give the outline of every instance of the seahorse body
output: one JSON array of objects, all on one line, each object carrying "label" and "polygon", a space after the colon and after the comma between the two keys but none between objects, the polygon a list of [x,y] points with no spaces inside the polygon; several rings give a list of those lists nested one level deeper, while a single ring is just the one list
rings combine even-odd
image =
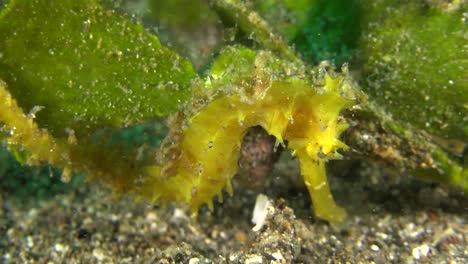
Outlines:
[{"label": "seahorse body", "polygon": [[[338,148],[347,148],[337,137],[346,128],[345,124],[338,123],[338,113],[350,102],[339,94],[343,79],[339,78],[333,79],[327,75],[322,92],[300,81],[271,81],[270,86],[263,95],[252,101],[247,101],[237,94],[221,96],[210,103],[190,119],[188,127],[184,132],[183,140],[180,145],[181,154],[175,165],[178,169],[174,176],[166,179],[155,176],[144,184],[145,194],[153,193],[153,198],[162,201],[183,201],[191,204],[192,211],[196,213],[199,207],[206,203],[210,208],[214,207],[212,201],[216,195],[221,200],[223,188],[232,195],[231,179],[237,171],[241,142],[248,128],[260,125],[270,134],[276,137],[278,143],[288,141],[288,146],[299,159],[302,174],[312,199],[316,216],[334,222],[342,221],[346,214],[344,210],[335,204],[328,185],[324,164],[328,159],[336,157]],[[158,175],[157,168],[153,168],[152,175]]]}]

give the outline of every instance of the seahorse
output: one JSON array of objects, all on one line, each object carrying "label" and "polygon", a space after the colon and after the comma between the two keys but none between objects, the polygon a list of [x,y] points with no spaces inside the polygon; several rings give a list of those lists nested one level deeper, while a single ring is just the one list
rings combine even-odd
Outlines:
[{"label": "seahorse", "polygon": [[328,184],[325,167],[327,160],[341,158],[338,149],[347,149],[346,145],[339,140],[339,135],[348,127],[339,115],[342,110],[354,104],[353,92],[354,86],[345,73],[339,74],[322,70],[313,70],[316,75],[308,73],[304,68],[284,61],[265,51],[255,51],[244,48],[233,47],[225,50],[211,67],[210,74],[204,82],[194,82],[192,101],[182,110],[172,116],[169,135],[159,152],[163,155],[151,165],[141,163],[136,159],[122,159],[120,149],[109,149],[90,141],[75,138],[72,132],[68,139],[57,139],[36,125],[33,118],[24,113],[7,90],[5,84],[0,83],[0,120],[10,132],[6,143],[22,145],[30,152],[30,161],[46,161],[63,169],[67,176],[72,171],[84,171],[93,178],[100,179],[112,186],[119,193],[130,192],[137,197],[160,203],[177,202],[189,203],[194,216],[202,205],[206,204],[212,209],[214,196],[222,200],[223,189],[232,196],[233,192],[231,180],[238,170],[238,162],[242,140],[249,128],[259,126],[276,138],[276,145],[283,144],[298,158],[302,175],[312,200],[316,216],[332,222],[339,222],[345,219],[347,213],[335,203]]},{"label": "seahorse", "polygon": [[[223,199],[222,195],[224,188],[231,196],[233,192],[231,180],[238,170],[238,162],[242,139],[249,128],[260,126],[277,139],[275,144],[284,144],[287,140],[287,146],[299,160],[301,173],[313,202],[315,214],[319,217],[332,222],[340,222],[346,217],[345,211],[334,202],[328,183],[325,168],[325,161],[341,157],[337,150],[348,148],[337,137],[348,127],[339,116],[341,110],[353,104],[352,100],[343,94],[349,84],[345,76],[325,74],[320,85],[313,86],[308,82],[298,78],[283,78],[275,80],[267,78],[270,72],[260,68],[261,74],[255,73],[250,82],[242,81],[219,94],[205,106],[188,118],[186,126],[182,133],[181,140],[178,144],[179,150],[177,158],[170,160],[172,168],[176,168],[172,175],[161,175],[160,166],[154,166],[147,168],[151,171],[140,186],[139,193],[146,197],[165,202],[176,200],[189,203],[195,215],[201,205],[206,204],[213,209],[213,198]],[[256,53],[254,61],[263,60],[272,54]],[[222,74],[210,78],[211,82],[216,82],[216,77]]]}]

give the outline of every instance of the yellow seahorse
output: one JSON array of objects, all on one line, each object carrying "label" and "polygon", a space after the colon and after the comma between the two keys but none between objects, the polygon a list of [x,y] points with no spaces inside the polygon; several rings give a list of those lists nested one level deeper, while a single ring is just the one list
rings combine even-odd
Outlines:
[{"label": "yellow seahorse", "polygon": [[[252,72],[244,71],[246,75],[226,86],[219,72],[207,80],[230,88],[215,92],[206,90],[205,93],[213,93],[209,102],[194,108],[180,128],[178,136],[173,145],[177,149],[176,154],[166,157],[167,164],[159,164],[146,166],[119,165],[117,152],[102,160],[104,153],[86,144],[77,144],[78,139],[61,140],[55,139],[37,126],[32,119],[25,114],[12,98],[4,85],[0,85],[0,121],[13,132],[7,140],[11,144],[21,144],[29,151],[34,160],[45,160],[68,171],[72,170],[85,171],[117,188],[119,192],[130,191],[139,197],[164,203],[173,201],[189,203],[195,215],[201,205],[206,204],[212,209],[214,196],[221,200],[223,189],[232,194],[231,180],[237,171],[241,142],[249,127],[260,126],[277,139],[277,145],[287,141],[287,146],[299,160],[302,175],[313,202],[315,214],[319,217],[332,222],[340,222],[346,217],[345,211],[334,202],[327,180],[325,168],[326,161],[341,156],[335,151],[347,148],[338,138],[347,125],[340,121],[339,114],[342,109],[354,103],[345,93],[351,86],[345,74],[339,75],[324,74],[320,80],[315,82],[298,77],[287,69],[283,75],[275,72],[274,67],[282,65],[269,52],[245,52],[253,63]],[[266,65],[270,63],[277,65],[272,67]]]}]

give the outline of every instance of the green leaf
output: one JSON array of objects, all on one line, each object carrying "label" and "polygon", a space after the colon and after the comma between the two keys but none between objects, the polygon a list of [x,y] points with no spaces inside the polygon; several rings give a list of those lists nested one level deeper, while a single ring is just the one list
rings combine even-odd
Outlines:
[{"label": "green leaf", "polygon": [[0,78],[8,82],[10,91],[24,111],[39,110],[35,115],[38,124],[56,136],[65,136],[65,129],[73,129],[78,136],[87,136],[99,127],[121,127],[157,116],[164,116],[176,110],[182,102],[190,98],[190,83],[195,74],[190,63],[161,45],[158,39],[133,22],[101,7],[95,0],[62,0],[42,1],[13,0],[0,15]]},{"label": "green leaf", "polygon": [[369,22],[360,43],[363,55],[365,80],[363,87],[377,103],[383,106],[398,121],[403,124],[410,124],[417,128],[425,130],[440,137],[465,141],[468,137],[468,120],[467,116],[468,102],[468,90],[466,70],[468,66],[466,54],[466,24],[463,9],[449,11],[427,6],[425,1],[375,1],[372,5],[368,5],[366,15]]}]

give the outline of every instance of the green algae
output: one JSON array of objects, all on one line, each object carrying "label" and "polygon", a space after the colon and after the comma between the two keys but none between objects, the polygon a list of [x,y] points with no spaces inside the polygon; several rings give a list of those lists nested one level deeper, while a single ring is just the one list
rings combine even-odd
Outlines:
[{"label": "green algae", "polygon": [[464,16],[465,9],[461,8],[457,10],[448,11],[426,5],[421,1],[402,2],[398,1],[374,1],[373,5],[368,5],[365,13],[366,25],[360,43],[363,65],[363,72],[362,87],[368,94],[401,124],[410,124],[416,128],[425,130],[439,137],[457,139],[464,141],[468,138],[468,117],[467,113],[468,93],[468,84],[466,78],[466,72],[468,68],[466,57],[466,22]]},{"label": "green algae", "polygon": [[142,27],[99,6],[97,2],[92,0],[72,1],[26,1],[19,0],[11,2],[1,14],[0,23],[0,37],[4,40],[0,44],[1,55],[0,68],[0,77],[9,84],[10,90],[26,113],[38,105],[35,121],[55,135],[62,136],[66,135],[65,128],[74,130],[77,136],[88,135],[98,127],[121,127],[157,116],[164,116],[176,110],[180,104],[190,97],[190,83],[195,74],[190,63],[161,45],[156,37],[146,32]]}]

